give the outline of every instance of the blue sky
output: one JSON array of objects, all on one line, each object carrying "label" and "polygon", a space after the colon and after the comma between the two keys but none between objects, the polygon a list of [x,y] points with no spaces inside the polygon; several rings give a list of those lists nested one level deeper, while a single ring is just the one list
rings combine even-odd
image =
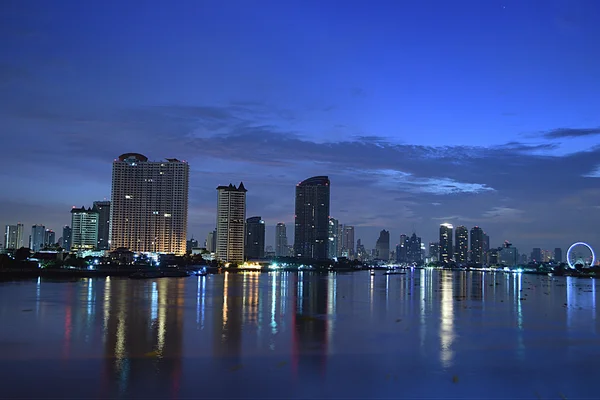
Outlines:
[{"label": "blue sky", "polygon": [[[2,143],[0,150],[0,223],[41,223],[56,229],[69,222],[69,209],[110,196],[111,161],[121,153],[135,151],[154,159],[173,157],[189,160],[192,169],[190,193],[190,234],[203,239],[215,222],[216,186],[243,180],[248,190],[248,216],[261,215],[271,227],[281,220],[292,226],[294,183],[313,175],[330,175],[332,182],[332,216],[357,227],[357,236],[370,248],[383,228],[391,230],[392,244],[414,228],[427,242],[436,238],[439,222],[483,226],[496,246],[508,239],[528,254],[532,247],[565,247],[577,239],[600,246],[596,228],[600,222],[599,155],[600,116],[597,97],[600,92],[600,58],[598,48],[600,4],[593,0],[521,1],[238,1],[151,1],[145,2],[7,1],[0,4],[0,120]],[[266,243],[274,242],[270,228]]]}]

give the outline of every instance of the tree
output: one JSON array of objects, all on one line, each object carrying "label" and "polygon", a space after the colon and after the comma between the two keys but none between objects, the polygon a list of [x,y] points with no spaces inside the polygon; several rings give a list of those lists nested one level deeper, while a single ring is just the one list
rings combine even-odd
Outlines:
[{"label": "tree", "polygon": [[27,260],[30,256],[31,255],[31,251],[29,248],[21,247],[14,253],[14,257],[16,261],[23,261]]}]

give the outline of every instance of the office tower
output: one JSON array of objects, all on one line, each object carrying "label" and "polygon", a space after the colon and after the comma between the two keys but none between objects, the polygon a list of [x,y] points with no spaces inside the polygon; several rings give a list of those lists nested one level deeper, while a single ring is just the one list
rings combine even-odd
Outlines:
[{"label": "office tower", "polygon": [[390,240],[389,231],[383,230],[380,233],[379,237],[376,242],[376,252],[379,259],[385,261],[389,261],[390,245]]},{"label": "office tower", "polygon": [[533,248],[531,255],[531,261],[534,262],[538,262],[536,263],[542,262],[542,255],[541,248]]},{"label": "office tower", "polygon": [[45,233],[45,226],[41,225],[33,225],[30,238],[30,249],[35,252],[36,251],[40,251],[44,247]]},{"label": "office tower", "polygon": [[64,250],[69,251],[70,251],[72,242],[72,229],[68,226],[64,226],[63,229],[63,244],[62,246]]},{"label": "office tower", "polygon": [[490,239],[488,235],[484,232],[483,235],[483,257],[485,261],[486,256],[490,249]]},{"label": "office tower", "polygon": [[96,250],[98,243],[98,229],[99,215],[97,211],[91,208],[87,208],[83,207],[79,208],[74,207],[71,211],[71,250],[73,251]]},{"label": "office tower", "polygon": [[466,227],[461,225],[455,229],[455,262],[463,264],[468,261],[468,240],[469,232]]},{"label": "office tower", "polygon": [[337,250],[336,254],[337,258],[342,256],[343,242],[343,224],[339,223],[339,219],[338,221],[337,230]]},{"label": "office tower", "polygon": [[15,250],[24,247],[24,224],[19,223],[15,225],[5,225],[4,242],[4,250]]},{"label": "office tower", "polygon": [[476,226],[471,229],[470,234],[470,238],[471,246],[470,244],[471,258],[471,262],[477,264],[484,264],[486,261],[484,255],[484,233],[481,227]]},{"label": "office tower", "polygon": [[287,257],[290,255],[288,249],[287,231],[285,223],[277,223],[275,231],[275,255],[278,257]]},{"label": "office tower", "polygon": [[362,244],[360,239],[358,239],[357,242],[356,254],[359,261],[366,261],[368,258],[368,254],[363,244]]},{"label": "office tower", "polygon": [[562,249],[560,248],[555,248],[554,251],[554,261],[558,263],[559,263],[563,262]]},{"label": "office tower", "polygon": [[50,229],[46,229],[45,231],[44,240],[44,246],[51,246],[56,244],[56,238],[55,233],[54,231]]},{"label": "office tower", "polygon": [[353,258],[354,254],[355,241],[354,238],[354,226],[344,225],[342,232],[343,237],[342,238],[342,253],[341,251],[343,257]]},{"label": "office tower", "polygon": [[245,224],[246,220],[246,190],[242,182],[238,187],[231,184],[217,187],[218,194],[217,217],[217,231],[216,248],[217,258],[224,262],[239,263],[244,263]]},{"label": "office tower", "polygon": [[400,241],[396,249],[396,261],[399,263],[404,263],[408,262],[407,256],[408,250],[408,239],[407,235],[401,233],[400,237]]},{"label": "office tower", "polygon": [[331,259],[338,257],[338,239],[339,221],[336,219],[331,217],[329,218],[328,235],[328,258]]},{"label": "office tower", "polygon": [[150,162],[145,156],[135,153],[128,153],[120,156],[113,164],[112,191],[110,209],[110,235],[109,240],[111,249],[126,248],[134,252],[145,252],[185,254],[187,231],[189,164],[173,158],[158,162]]},{"label": "office tower", "polygon": [[294,246],[295,256],[299,257],[317,259],[326,259],[328,255],[328,241],[329,221],[330,199],[330,182],[328,176],[315,176],[307,179],[301,182],[296,186],[295,205],[295,223]]},{"label": "office tower", "polygon": [[498,259],[501,264],[508,266],[514,266],[518,264],[518,251],[514,246],[513,248],[511,242],[505,241],[503,246],[500,250],[498,255]]},{"label": "office tower", "polygon": [[5,227],[4,240],[4,249],[9,250],[15,250],[18,248],[17,245],[17,225],[6,225]]},{"label": "office tower", "polygon": [[195,249],[199,247],[199,243],[198,240],[197,240],[192,237],[191,239],[187,240],[186,245],[186,253],[190,254],[191,253],[193,249]]},{"label": "office tower", "polygon": [[430,242],[429,245],[429,257],[431,262],[435,262],[439,261],[439,243],[437,242]]},{"label": "office tower", "polygon": [[251,217],[246,220],[245,258],[249,260],[260,259],[264,258],[265,254],[265,223],[259,215],[254,217]]},{"label": "office tower", "polygon": [[216,250],[216,245],[217,233],[216,229],[208,233],[206,240],[206,247],[207,251],[212,253],[217,251]]},{"label": "office tower", "polygon": [[453,238],[452,234],[453,228],[452,224],[444,223],[440,225],[439,239],[439,243],[440,261],[444,263],[448,263],[452,261],[453,257]]},{"label": "office tower", "polygon": [[109,238],[110,234],[110,201],[95,201],[93,204],[93,209],[97,211],[99,215],[98,224],[98,239],[97,250],[109,250],[110,248]]},{"label": "office tower", "polygon": [[418,264],[422,261],[421,238],[416,235],[416,233],[413,233],[410,238],[407,238],[405,247],[406,249],[406,262],[413,264]]}]

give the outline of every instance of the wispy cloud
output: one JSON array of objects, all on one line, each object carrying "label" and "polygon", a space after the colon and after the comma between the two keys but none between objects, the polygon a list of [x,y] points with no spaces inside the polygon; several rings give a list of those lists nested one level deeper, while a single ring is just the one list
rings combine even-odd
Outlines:
[{"label": "wispy cloud", "polygon": [[543,137],[550,139],[572,138],[589,136],[600,135],[600,127],[596,127],[594,128],[559,128],[543,133]]}]

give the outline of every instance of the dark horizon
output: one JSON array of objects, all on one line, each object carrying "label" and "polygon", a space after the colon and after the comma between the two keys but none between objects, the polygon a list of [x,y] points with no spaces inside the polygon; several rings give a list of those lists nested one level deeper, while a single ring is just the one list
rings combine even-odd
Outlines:
[{"label": "dark horizon", "polygon": [[294,184],[311,176],[328,175],[331,181],[331,216],[356,228],[355,238],[372,249],[381,229],[389,230],[392,248],[402,235],[416,231],[426,244],[437,240],[440,223],[482,227],[496,248],[506,240],[528,255],[535,246],[550,250],[583,240],[600,249],[597,227],[600,223],[600,145],[600,117],[596,111],[600,64],[595,37],[600,37],[600,27],[595,20],[600,4],[590,1],[492,1],[347,3],[326,2],[228,1],[181,2],[178,9],[165,2],[146,6],[108,2],[92,5],[73,1],[45,2],[24,0],[1,3],[0,32],[3,38],[0,66],[0,121],[4,129],[0,151],[0,226],[23,222],[27,238],[33,224],[42,224],[58,233],[70,222],[70,209],[111,198],[111,164],[118,155],[134,150],[154,160],[173,157],[190,162],[189,236],[203,242],[216,223],[216,186],[243,181],[248,191],[247,212],[266,221],[266,245],[275,245],[275,224],[286,223],[289,243],[293,244]]}]

